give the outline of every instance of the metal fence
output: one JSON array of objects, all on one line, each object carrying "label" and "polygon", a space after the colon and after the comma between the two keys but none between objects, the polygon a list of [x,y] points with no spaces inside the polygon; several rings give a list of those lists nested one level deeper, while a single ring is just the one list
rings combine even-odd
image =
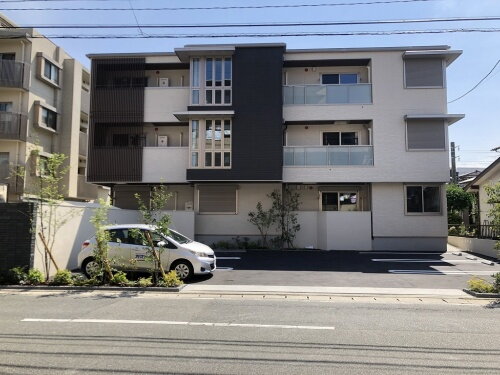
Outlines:
[{"label": "metal fence", "polygon": [[477,224],[469,225],[456,225],[448,225],[449,235],[454,236],[460,236],[472,238],[491,239],[496,240],[500,240],[500,231],[498,227],[490,224],[485,224],[481,225]]}]

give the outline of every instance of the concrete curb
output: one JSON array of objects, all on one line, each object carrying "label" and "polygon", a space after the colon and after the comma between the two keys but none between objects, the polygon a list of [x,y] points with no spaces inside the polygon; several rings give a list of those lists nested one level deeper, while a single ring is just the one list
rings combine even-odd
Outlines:
[{"label": "concrete curb", "polygon": [[477,298],[492,298],[490,299],[500,298],[500,293],[481,293],[475,292],[471,290],[467,289],[463,289],[464,292]]},{"label": "concrete curb", "polygon": [[178,287],[130,287],[108,286],[61,286],[39,285],[35,286],[13,285],[8,285],[6,286],[0,286],[0,290],[39,290],[62,291],[107,291],[134,292],[132,291],[141,292],[163,292],[178,293],[186,286],[182,285]]}]

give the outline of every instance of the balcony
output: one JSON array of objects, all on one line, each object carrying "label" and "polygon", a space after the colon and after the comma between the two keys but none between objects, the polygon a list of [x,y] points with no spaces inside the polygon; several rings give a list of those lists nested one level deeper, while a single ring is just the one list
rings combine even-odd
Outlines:
[{"label": "balcony", "polygon": [[142,182],[146,182],[157,183],[161,182],[168,183],[179,183],[186,182],[186,172],[188,165],[188,160],[189,152],[188,147],[144,147],[143,152]]},{"label": "balcony", "polygon": [[91,183],[87,183],[84,175],[78,175],[77,186],[77,194],[78,198],[93,200],[98,198],[98,192],[99,186]]},{"label": "balcony", "polygon": [[145,92],[144,121],[147,122],[157,123],[166,122],[178,122],[178,120],[172,113],[177,112],[186,111],[189,104],[189,87],[146,87]]},{"label": "balcony", "polygon": [[0,60],[0,87],[5,87],[20,88],[28,90],[29,86],[29,77],[30,65],[23,62],[11,60]]},{"label": "balcony", "polygon": [[372,104],[372,84],[335,84],[333,85],[300,85],[284,86],[283,97],[284,95],[284,105],[319,105],[342,104]]},{"label": "balcony", "polygon": [[80,130],[79,135],[79,155],[87,157],[87,133],[81,132]]},{"label": "balcony", "polygon": [[82,112],[88,115],[90,112],[90,94],[89,92],[82,89],[81,92],[81,112]]},{"label": "balcony", "polygon": [[13,112],[0,112],[0,139],[7,140],[17,140],[26,141],[27,116],[25,114]]},{"label": "balcony", "polygon": [[305,147],[291,146],[284,147],[284,167],[296,166],[305,167],[311,166],[315,167],[328,166],[373,166],[373,146],[362,145],[364,146],[309,146]]}]

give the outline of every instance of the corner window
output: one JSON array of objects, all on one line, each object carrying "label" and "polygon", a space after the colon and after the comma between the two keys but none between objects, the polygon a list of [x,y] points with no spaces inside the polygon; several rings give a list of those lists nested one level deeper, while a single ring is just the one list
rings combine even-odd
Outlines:
[{"label": "corner window", "polygon": [[413,185],[411,186],[406,186],[406,213],[441,213],[441,199],[440,186]]},{"label": "corner window", "polygon": [[323,132],[323,146],[334,145],[358,145],[358,138],[356,132]]},{"label": "corner window", "polygon": [[50,110],[46,108],[42,107],[41,109],[42,113],[42,124],[45,126],[54,130],[57,130],[57,113]]},{"label": "corner window", "polygon": [[325,85],[328,84],[357,84],[358,82],[358,74],[354,73],[341,73],[337,74],[322,74],[321,79],[321,83]]},{"label": "corner window", "polygon": [[44,77],[52,81],[57,84],[59,84],[59,68],[50,62],[46,59],[44,61]]}]

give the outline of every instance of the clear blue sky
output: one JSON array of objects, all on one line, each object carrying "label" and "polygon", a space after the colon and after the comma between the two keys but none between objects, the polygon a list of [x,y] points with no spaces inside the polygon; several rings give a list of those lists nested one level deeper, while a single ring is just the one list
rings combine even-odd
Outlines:
[{"label": "clear blue sky", "polygon": [[[288,48],[357,47],[413,45],[449,45],[454,49],[463,50],[463,55],[450,66],[447,76],[449,100],[453,99],[463,94],[487,74],[500,57],[500,33],[455,33],[449,34],[398,35],[382,36],[331,36],[254,38],[136,39],[75,40],[67,39],[53,39],[58,44],[88,67],[89,63],[85,55],[91,53],[171,51],[186,44],[205,43],[284,42]],[[423,2],[369,5],[274,9],[230,10],[150,11],[137,11],[136,15],[140,24],[219,23],[230,23],[330,21],[339,21],[451,17],[500,16],[500,0],[432,0]],[[1,11],[19,25],[70,24],[136,24],[132,11],[14,11],[7,8],[88,7],[129,8],[132,3],[133,8],[146,7],[195,7],[337,3],[367,2],[371,0],[254,0],[250,1],[224,0],[128,0],[102,1],[51,1],[8,3],[0,3]],[[450,140],[460,146],[458,166],[484,167],[497,158],[500,154],[487,151],[500,145],[500,98],[500,64],[487,80],[477,89],[462,99],[449,105],[449,113],[466,113],[466,118],[450,127]],[[500,21],[482,22],[456,22],[427,24],[309,27],[294,28],[286,27],[274,28],[186,29],[144,30],[145,33],[232,33],[261,32],[393,30],[437,29],[468,27],[500,27]],[[117,30],[65,30],[43,29],[43,33],[48,35],[65,33],[78,34],[138,34],[139,29]]]}]

